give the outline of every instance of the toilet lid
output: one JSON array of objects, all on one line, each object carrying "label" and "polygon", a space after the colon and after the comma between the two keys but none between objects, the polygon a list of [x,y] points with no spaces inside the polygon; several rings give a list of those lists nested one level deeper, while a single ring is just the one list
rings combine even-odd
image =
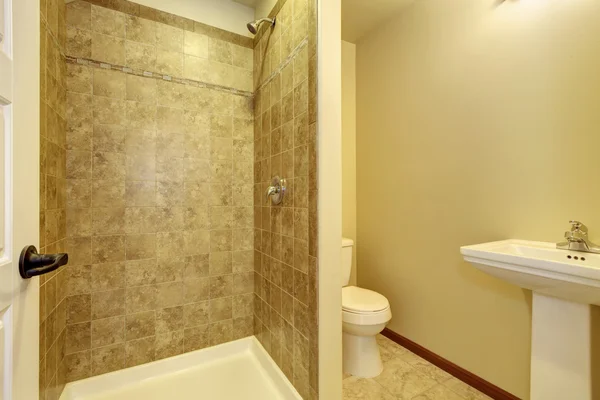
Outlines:
[{"label": "toilet lid", "polygon": [[353,286],[349,286],[342,289],[342,306],[343,310],[359,313],[375,312],[382,311],[389,308],[389,301],[382,295],[373,291]]}]

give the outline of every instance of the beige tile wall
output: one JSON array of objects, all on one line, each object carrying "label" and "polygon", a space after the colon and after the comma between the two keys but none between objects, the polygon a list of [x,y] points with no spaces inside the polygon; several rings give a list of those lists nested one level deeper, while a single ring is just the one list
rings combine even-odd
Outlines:
[{"label": "beige tile wall", "polygon": [[172,14],[146,6],[126,0],[86,0],[90,3],[134,16],[139,17],[189,31],[203,34],[212,37],[221,39],[231,43],[241,45],[248,48],[252,48],[253,38],[245,36],[196,21],[178,15]]},{"label": "beige tile wall", "polygon": [[[71,381],[191,351],[253,334],[253,131],[253,102],[251,97],[213,89],[149,78],[112,69],[69,63],[67,75],[67,237],[71,262],[67,269],[66,334],[65,347],[67,380]],[[241,48],[169,26],[79,1],[69,4],[67,55],[88,58],[133,68],[150,69],[159,73],[189,76],[198,72],[189,65],[220,65],[241,74],[230,81],[232,85],[246,72],[252,71],[252,59]]]},{"label": "beige tile wall", "polygon": [[67,10],[68,27],[67,32],[68,39],[67,54],[74,57],[96,60],[102,62],[204,82],[245,91],[252,92],[252,68],[253,50],[224,40],[132,15],[95,5],[79,0],[68,5]]},{"label": "beige tile wall", "polygon": [[[255,334],[304,398],[318,398],[318,362],[316,208],[316,2],[309,0],[279,1],[271,15],[278,18],[274,28],[268,27],[257,35],[254,53],[254,82],[256,87],[254,147],[255,243]],[[287,179],[287,193],[282,204],[274,206],[265,201],[264,195],[272,177],[277,175]]]},{"label": "beige tile wall", "polygon": [[[66,34],[64,0],[47,0],[40,3],[41,18],[40,41],[40,147],[40,237],[39,250],[43,253],[65,252],[66,248],[66,154],[66,67],[64,53]],[[40,345],[39,383],[40,399],[56,399],[62,391],[65,381],[64,355],[66,324],[65,320],[66,304],[63,288],[66,275],[62,269],[40,278]]]}]

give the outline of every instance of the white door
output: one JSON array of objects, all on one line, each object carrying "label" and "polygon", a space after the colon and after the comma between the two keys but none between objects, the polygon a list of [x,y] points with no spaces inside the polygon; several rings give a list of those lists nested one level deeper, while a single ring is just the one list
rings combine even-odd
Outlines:
[{"label": "white door", "polygon": [[18,263],[21,250],[27,245],[39,245],[39,52],[39,0],[0,0],[0,112],[0,395],[2,400],[38,400],[39,340],[39,278],[23,280],[18,272]]}]

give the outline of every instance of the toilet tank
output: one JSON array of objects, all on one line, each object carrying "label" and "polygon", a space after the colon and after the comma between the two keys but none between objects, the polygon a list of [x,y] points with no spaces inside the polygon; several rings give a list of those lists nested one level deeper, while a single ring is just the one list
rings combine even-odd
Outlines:
[{"label": "toilet tank", "polygon": [[346,238],[342,238],[342,246],[341,250],[342,254],[341,256],[342,264],[342,286],[345,286],[349,284],[351,274],[352,264],[353,244],[353,240]]}]

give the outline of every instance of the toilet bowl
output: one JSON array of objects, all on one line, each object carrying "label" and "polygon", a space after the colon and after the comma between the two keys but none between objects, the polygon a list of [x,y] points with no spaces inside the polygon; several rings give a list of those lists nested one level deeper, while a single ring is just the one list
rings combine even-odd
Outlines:
[{"label": "toilet bowl", "polygon": [[[354,286],[344,286],[342,290],[343,365],[344,372],[356,376],[364,378],[371,378],[380,374],[383,368],[376,337],[385,327],[392,317],[389,301],[382,295],[370,290]],[[343,280],[342,284],[346,285],[349,280],[351,266],[353,242],[349,239],[342,239]]]}]

